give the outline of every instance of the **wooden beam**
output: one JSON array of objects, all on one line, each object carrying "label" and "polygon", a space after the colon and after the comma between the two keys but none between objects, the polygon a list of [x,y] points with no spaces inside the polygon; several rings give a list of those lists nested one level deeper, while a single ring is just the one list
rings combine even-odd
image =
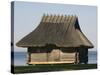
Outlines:
[{"label": "wooden beam", "polygon": [[74,61],[64,61],[62,62],[28,62],[28,64],[60,64],[63,63],[61,64],[66,63],[74,63]]}]

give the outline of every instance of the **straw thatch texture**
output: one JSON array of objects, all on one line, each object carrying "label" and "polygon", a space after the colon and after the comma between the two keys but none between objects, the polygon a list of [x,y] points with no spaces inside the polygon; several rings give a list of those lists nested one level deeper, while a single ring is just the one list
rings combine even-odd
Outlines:
[{"label": "straw thatch texture", "polygon": [[48,44],[53,44],[57,46],[58,47],[76,47],[85,46],[89,48],[92,48],[93,46],[92,44],[86,37],[82,32],[79,26],[78,19],[78,17],[77,16],[67,15],[69,16],[63,15],[65,16],[61,15],[57,15],[59,16],[53,15],[44,15],[38,27],[33,31],[20,40],[16,45],[20,47],[40,47],[44,46]]}]

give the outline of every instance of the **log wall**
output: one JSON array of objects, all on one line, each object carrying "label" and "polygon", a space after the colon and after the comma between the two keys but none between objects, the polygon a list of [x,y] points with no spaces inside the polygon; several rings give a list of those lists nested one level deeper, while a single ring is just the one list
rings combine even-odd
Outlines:
[{"label": "log wall", "polygon": [[[72,49],[72,52],[70,52],[66,49],[64,50],[56,49],[52,49],[52,50],[48,52],[47,50],[43,49],[38,49],[40,48],[37,49],[33,48],[29,48],[29,50],[28,50],[30,54],[30,57],[27,58],[31,60],[28,62],[64,62],[62,61],[67,62],[69,61],[73,63],[75,62],[75,53]],[[35,49],[35,50],[34,51],[34,49]]]}]

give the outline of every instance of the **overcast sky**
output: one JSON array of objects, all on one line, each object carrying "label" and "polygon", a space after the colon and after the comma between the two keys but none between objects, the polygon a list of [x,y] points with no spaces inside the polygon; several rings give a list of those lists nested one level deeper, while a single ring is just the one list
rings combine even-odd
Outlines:
[{"label": "overcast sky", "polygon": [[93,44],[95,48],[89,50],[96,50],[97,48],[97,7],[95,6],[88,6],[74,5],[60,4],[56,4],[42,3],[26,2],[15,2],[14,9],[14,43],[15,51],[25,51],[28,49],[24,48],[16,47],[16,45],[15,44],[26,35],[28,34],[36,28],[39,24],[44,13],[47,14],[55,14],[59,15],[57,14],[63,15],[61,14],[66,15],[64,14],[69,15],[77,15],[78,17],[79,23],[81,28],[83,32],[86,36]]}]

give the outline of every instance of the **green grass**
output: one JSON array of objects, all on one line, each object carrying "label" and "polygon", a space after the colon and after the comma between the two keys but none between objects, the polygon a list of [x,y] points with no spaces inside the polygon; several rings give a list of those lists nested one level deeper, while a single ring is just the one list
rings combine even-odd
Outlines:
[{"label": "green grass", "polygon": [[14,69],[14,73],[29,73],[40,72],[44,72],[57,71],[64,71],[73,70],[77,70],[90,69],[96,69],[97,68],[97,64],[51,64],[53,65],[49,64],[44,64],[46,65],[36,65],[22,66],[15,66]]}]

